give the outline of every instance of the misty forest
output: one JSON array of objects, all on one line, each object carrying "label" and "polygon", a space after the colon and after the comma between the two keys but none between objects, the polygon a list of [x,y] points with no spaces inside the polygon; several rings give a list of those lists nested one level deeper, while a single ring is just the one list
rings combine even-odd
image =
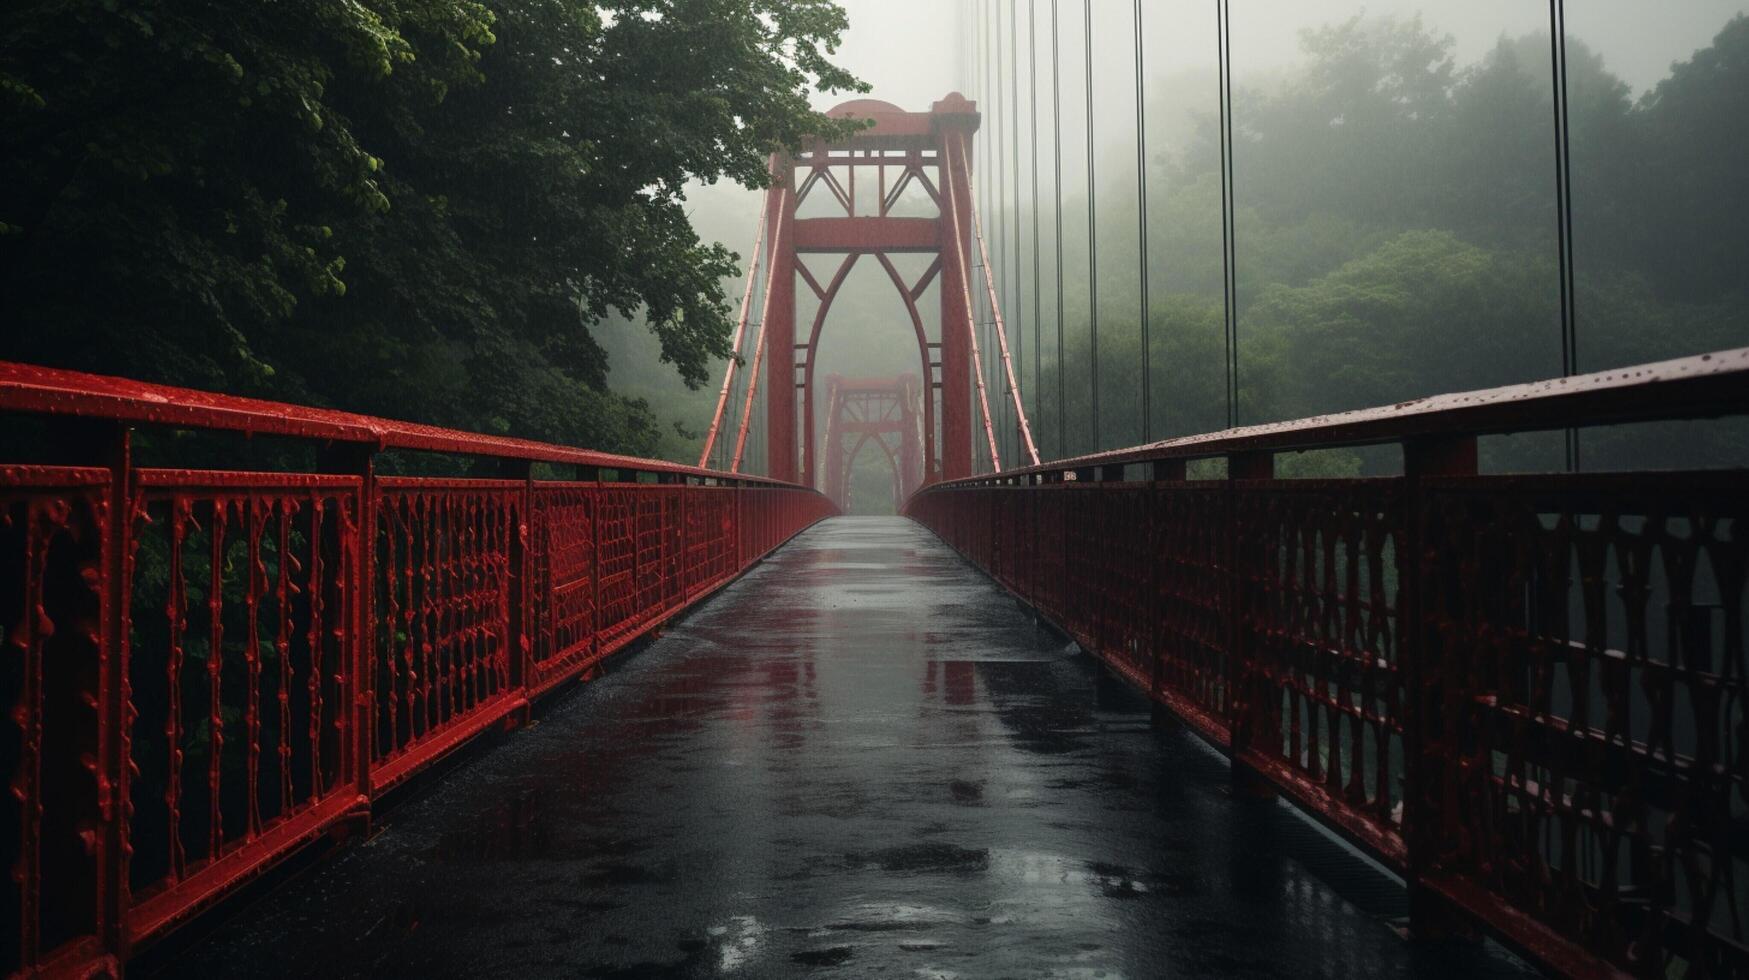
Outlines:
[{"label": "misty forest", "polygon": [[[1385,404],[1431,393],[1482,388],[1558,375],[1561,371],[1554,173],[1547,34],[1503,38],[1478,61],[1461,65],[1432,8],[1423,17],[1354,17],[1301,32],[1302,61],[1272,78],[1234,79],[1238,423],[1252,424]],[[1749,207],[1741,166],[1749,134],[1721,121],[1749,115],[1749,18],[1739,17],[1638,99],[1581,37],[1568,38],[1578,371],[1589,371],[1741,345],[1749,340],[1749,294],[1742,274],[1749,246],[1740,224]],[[1196,114],[1176,153],[1155,158],[1151,175],[1149,277],[1156,398],[1154,438],[1223,428],[1221,269],[1219,145],[1215,118]],[[1134,183],[1100,189],[1101,376],[1122,392],[1138,383]],[[1109,396],[1102,407],[1101,448],[1140,441],[1137,399]],[[1656,433],[1593,434],[1596,461],[1658,458]],[[1067,377],[1088,377],[1085,291],[1069,291]],[[1085,384],[1070,384],[1066,411],[1071,452],[1089,441]],[[1333,475],[1354,472],[1365,461],[1351,452],[1312,465]],[[1049,417],[1057,387],[1047,355],[1040,398]],[[1172,116],[1172,92],[1157,94],[1157,116]],[[1711,444],[1684,449],[1713,455]]]},{"label": "misty forest", "polygon": [[[680,0],[666,17],[637,16],[645,5],[423,0],[384,7],[229,6],[222,36],[187,5],[13,5],[1,17],[0,287],[6,323],[43,325],[0,332],[1,357],[692,462],[729,347],[755,196],[725,187],[761,187],[771,146],[844,128],[814,110],[866,88],[833,54],[849,21],[827,0]],[[1226,397],[1219,126],[1213,66],[1157,64],[1146,79],[1148,286],[1154,439],[1558,375],[1562,373],[1548,33],[1503,31],[1481,55],[1463,59],[1432,6],[1421,14],[1332,14],[1297,31],[1293,60],[1252,65],[1237,33],[1233,87],[1237,405]],[[1749,342],[1744,128],[1723,123],[1749,117],[1749,17],[1725,18],[1712,40],[1636,91],[1573,26],[1569,54],[1577,370],[1586,372]],[[1067,173],[1051,173],[1048,41],[1023,29],[1007,57],[1022,56],[1019,110],[1032,98],[1036,130],[980,132],[978,188],[1030,414],[1047,458],[1141,441],[1135,146],[1121,112],[1099,120],[1091,189],[1072,145]],[[865,269],[852,277],[825,344],[825,367],[862,375],[916,371],[915,352],[886,283]],[[1675,457],[1654,428],[1590,434],[1587,464]],[[1060,138],[1085,139],[1078,26],[1064,16]],[[1345,474],[1395,465],[1351,450],[1286,462],[1288,472]],[[891,510],[885,460],[858,459],[859,505]],[[1741,451],[1740,429],[1715,425],[1682,442],[1686,457]],[[1030,181],[1061,182],[1065,214],[1031,211]],[[1550,447],[1529,438],[1485,448],[1489,458],[1532,461]],[[1204,31],[1204,19],[1149,7],[1161,30]],[[1099,268],[1087,274],[1087,189],[1094,191]],[[1090,281],[1098,283],[1098,374],[1090,359]],[[1088,397],[1096,375],[1103,395],[1096,437]],[[1068,268],[1060,298],[1052,274],[1061,253]],[[1041,6],[1021,26],[1044,30]]]}]

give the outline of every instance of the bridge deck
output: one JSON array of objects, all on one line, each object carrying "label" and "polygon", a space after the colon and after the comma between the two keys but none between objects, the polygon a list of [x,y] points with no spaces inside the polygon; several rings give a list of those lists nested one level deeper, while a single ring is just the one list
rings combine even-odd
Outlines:
[{"label": "bridge deck", "polygon": [[1309,976],[1514,975],[1521,969],[1491,946],[1432,949],[1407,944],[1390,924],[1405,902],[1399,886],[1278,805],[1227,796],[1224,763],[1187,735],[1150,730],[1146,703],[1045,630],[927,532],[903,520],[840,518],[811,529],[636,657],[548,708],[535,726],[481,753],[392,813],[379,833],[260,900],[164,968],[175,975],[356,975],[781,976],[835,967],[834,975],[891,977],[1251,975]]}]

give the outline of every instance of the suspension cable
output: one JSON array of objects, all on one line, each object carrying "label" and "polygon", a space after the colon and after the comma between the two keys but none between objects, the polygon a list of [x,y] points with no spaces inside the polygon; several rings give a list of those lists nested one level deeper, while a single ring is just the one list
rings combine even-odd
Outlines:
[{"label": "suspension cable", "polygon": [[[1573,247],[1567,56],[1565,38],[1564,0],[1549,0],[1550,21],[1553,118],[1555,145],[1562,375],[1572,376],[1577,370],[1575,295],[1573,260]],[[1578,431],[1570,426],[1565,433],[1565,461],[1568,471],[1577,471],[1579,463]]]},{"label": "suspension cable", "polygon": [[765,324],[762,317],[755,347],[755,353],[749,373],[740,425],[737,435],[734,454],[730,468],[730,473],[739,473],[741,468],[755,401],[759,393],[758,374],[763,362],[765,346]]},{"label": "suspension cable", "polygon": [[[780,216],[771,238],[771,259],[766,265],[765,287],[753,360],[730,472],[735,473],[740,471],[751,418],[754,401],[759,389],[759,374],[766,346],[766,325],[770,319],[775,284],[772,272],[784,243],[783,232],[784,226]],[[788,194],[788,190],[779,190],[779,207],[784,207],[781,195]],[[765,211],[770,211],[769,202]]]},{"label": "suspension cable", "polygon": [[1138,263],[1140,304],[1141,385],[1141,442],[1152,442],[1151,369],[1152,354],[1150,312],[1147,174],[1143,17],[1141,0],[1133,0],[1134,62],[1136,89]]},{"label": "suspension cable", "polygon": [[760,255],[767,215],[766,209],[762,207],[748,269],[746,282],[731,345],[731,354],[725,373],[725,378],[718,398],[699,461],[699,467],[705,467],[715,444],[731,391],[737,367],[741,359],[741,348],[750,309],[751,299],[760,264]]},{"label": "suspension cable", "polygon": [[[1001,471],[999,450],[996,444],[986,390],[984,370],[978,343],[976,324],[973,319],[973,301],[967,262],[961,260],[958,264],[961,292],[973,362],[973,371],[978,401],[994,471]],[[958,249],[968,239],[959,219],[959,206],[957,186],[961,174],[970,193],[970,170],[965,157],[963,134],[947,139],[947,147],[960,150],[956,155],[950,156],[949,165],[953,168],[947,181],[954,247]]]},{"label": "suspension cable", "polygon": [[1097,218],[1096,187],[1094,98],[1093,91],[1092,0],[1083,0],[1084,14],[1084,88],[1086,135],[1089,275],[1088,279],[1090,323],[1089,327],[1091,380],[1090,405],[1091,451],[1096,452],[1101,448],[1099,409],[1100,384],[1099,379],[1098,320]]},{"label": "suspension cable", "polygon": [[1238,423],[1238,380],[1236,266],[1232,130],[1230,34],[1229,0],[1216,0],[1219,91],[1219,134],[1222,187],[1223,300],[1224,337],[1226,349],[1226,378],[1227,426],[1236,427]]},{"label": "suspension cable", "polygon": [[1056,372],[1057,390],[1058,458],[1070,456],[1067,446],[1064,322],[1065,314],[1063,290],[1064,274],[1062,200],[1060,58],[1058,0],[1051,0],[1051,16],[1053,136],[1056,270],[1055,283],[1057,343]]},{"label": "suspension cable", "polygon": [[[729,463],[733,440],[725,437],[716,444],[713,468],[726,471]],[[730,392],[729,405],[739,407],[741,394],[745,386],[745,377],[747,372],[744,368],[736,372]]]},{"label": "suspension cable", "polygon": [[[1030,465],[1038,465],[1040,460],[1024,410],[1019,388],[1009,353],[1003,319],[994,285],[986,275],[985,284],[993,316],[996,335],[1000,344],[1001,364],[1017,418],[1018,428]],[[990,262],[979,215],[974,208],[972,215],[973,232],[986,268]]]},{"label": "suspension cable", "polygon": [[1040,408],[1042,387],[1041,370],[1043,355],[1041,328],[1042,310],[1041,267],[1038,196],[1038,109],[1036,31],[1036,0],[1028,0],[1029,78],[1030,117],[1029,168],[1031,182],[1033,317],[1033,405],[1036,413]]}]

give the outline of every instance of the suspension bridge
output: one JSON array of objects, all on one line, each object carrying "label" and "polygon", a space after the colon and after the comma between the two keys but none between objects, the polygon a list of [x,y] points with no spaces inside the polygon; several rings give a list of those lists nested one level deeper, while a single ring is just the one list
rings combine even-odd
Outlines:
[{"label": "suspension bridge", "polygon": [[[6,967],[19,974],[791,975],[830,970],[873,976],[1425,975],[1747,976],[1749,726],[1745,725],[1748,475],[1741,471],[1481,473],[1478,439],[1749,412],[1749,348],[1043,460],[1038,450],[973,179],[979,106],[953,93],[921,112],[863,99],[832,110],[868,128],[775,156],[729,362],[696,467],[18,364],[0,364],[0,412],[43,433],[41,453],[0,466],[0,611],[7,639]],[[857,263],[877,264],[901,300],[916,341],[917,372],[867,379],[816,372],[828,312]],[[1393,475],[1295,480],[1276,472],[1278,456],[1350,446],[1390,446],[1402,459]],[[848,518],[850,463],[869,445],[890,463],[901,518]],[[222,462],[164,464],[151,434],[210,436]],[[302,467],[261,468],[256,444],[302,452]],[[409,456],[447,461],[449,476],[404,475]],[[895,206],[919,188],[936,213],[923,218]],[[819,301],[805,336],[796,317],[801,288]],[[843,213],[798,217],[816,195]]]}]

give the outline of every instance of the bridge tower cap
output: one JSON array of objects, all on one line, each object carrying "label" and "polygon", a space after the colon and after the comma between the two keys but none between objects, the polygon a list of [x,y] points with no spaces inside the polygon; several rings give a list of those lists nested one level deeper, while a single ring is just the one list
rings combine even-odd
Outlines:
[{"label": "bridge tower cap", "polygon": [[931,116],[936,127],[949,126],[963,127],[974,131],[979,128],[981,117],[976,103],[956,91],[933,103],[931,109]]}]

